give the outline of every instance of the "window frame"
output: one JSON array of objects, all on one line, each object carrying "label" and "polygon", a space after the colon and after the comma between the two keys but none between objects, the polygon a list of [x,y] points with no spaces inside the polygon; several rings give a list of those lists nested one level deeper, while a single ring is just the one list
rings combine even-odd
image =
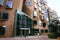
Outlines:
[{"label": "window frame", "polygon": [[38,7],[36,3],[34,3],[34,8],[37,9]]},{"label": "window frame", "polygon": [[3,6],[4,2],[4,0],[0,0],[0,6]]},{"label": "window frame", "polygon": [[37,0],[34,0],[35,3],[38,3]]},{"label": "window frame", "polygon": [[33,16],[38,16],[37,12],[35,11],[34,10]]}]

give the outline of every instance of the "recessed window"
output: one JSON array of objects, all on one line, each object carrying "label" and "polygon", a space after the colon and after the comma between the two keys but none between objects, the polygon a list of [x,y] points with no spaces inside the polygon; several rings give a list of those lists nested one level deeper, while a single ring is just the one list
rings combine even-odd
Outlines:
[{"label": "recessed window", "polygon": [[42,14],[45,13],[45,10],[42,10],[41,12]]},{"label": "recessed window", "polygon": [[44,33],[44,30],[42,29],[39,30],[41,31],[39,32]]},{"label": "recessed window", "polygon": [[36,18],[36,16],[33,16],[33,18]]},{"label": "recessed window", "polygon": [[[17,14],[17,26],[21,25],[20,24],[21,18],[20,14]],[[22,22],[21,21],[21,23],[22,23]]]},{"label": "recessed window", "polygon": [[48,16],[48,8],[46,11],[46,17],[47,21],[49,21]]},{"label": "recessed window", "polygon": [[44,16],[42,14],[41,19],[42,20],[44,20]]},{"label": "recessed window", "polygon": [[39,4],[38,2],[38,6],[41,6],[40,2]]},{"label": "recessed window", "polygon": [[41,7],[44,11],[45,7],[42,3]]},{"label": "recessed window", "polygon": [[1,15],[0,20],[7,20],[8,18],[8,13],[4,12],[1,12],[0,15]]},{"label": "recessed window", "polygon": [[7,1],[6,4],[6,8],[10,9],[11,7],[12,9],[13,3],[12,1],[11,1]]},{"label": "recessed window", "polygon": [[34,20],[33,23],[35,25],[37,25],[37,21]]},{"label": "recessed window", "polygon": [[37,0],[34,0],[35,3],[37,3]]},{"label": "recessed window", "polygon": [[37,4],[35,2],[34,7],[36,10],[37,8]]},{"label": "recessed window", "polygon": [[26,0],[26,5],[29,6],[33,5],[32,4],[30,0],[28,0],[27,2]]},{"label": "recessed window", "polygon": [[46,23],[44,23],[42,24],[44,28],[46,27]]},{"label": "recessed window", "polygon": [[38,21],[38,25],[42,26],[40,25],[42,24],[40,20]]},{"label": "recessed window", "polygon": [[34,33],[39,33],[39,29],[34,29]]},{"label": "recessed window", "polygon": [[5,30],[6,28],[2,26],[0,26],[0,35],[4,35],[5,34]]},{"label": "recessed window", "polygon": [[35,10],[33,16],[37,16],[37,12]]},{"label": "recessed window", "polygon": [[3,13],[2,15],[2,19],[8,19],[8,13]]},{"label": "recessed window", "polygon": [[0,0],[0,6],[3,6],[4,0]]},{"label": "recessed window", "polygon": [[48,30],[45,30],[45,33],[48,33]]},{"label": "recessed window", "polygon": [[41,11],[41,7],[39,7],[39,11]]},{"label": "recessed window", "polygon": [[38,0],[38,3],[40,3],[40,0]]}]

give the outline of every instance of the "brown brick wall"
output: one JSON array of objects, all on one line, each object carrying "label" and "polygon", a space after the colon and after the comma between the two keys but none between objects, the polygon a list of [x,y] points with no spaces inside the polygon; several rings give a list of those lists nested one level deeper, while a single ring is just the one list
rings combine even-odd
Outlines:
[{"label": "brown brick wall", "polygon": [[14,22],[15,12],[16,9],[20,9],[21,11],[22,7],[22,4],[23,0],[11,0],[13,3],[13,8],[11,9],[6,9],[6,1],[8,0],[4,0],[4,5],[1,7],[0,5],[0,11],[4,12],[8,12],[9,13],[9,17],[7,21],[0,21],[0,25],[3,26],[3,25],[7,26],[7,30],[6,30],[4,38],[5,37],[11,37],[13,33]]}]

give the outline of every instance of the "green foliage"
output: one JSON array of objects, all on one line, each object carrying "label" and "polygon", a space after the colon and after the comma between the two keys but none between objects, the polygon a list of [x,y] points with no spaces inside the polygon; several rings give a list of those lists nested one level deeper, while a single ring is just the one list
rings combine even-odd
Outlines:
[{"label": "green foliage", "polygon": [[50,33],[49,35],[48,33],[48,37],[54,39],[55,37],[56,36],[52,33]]},{"label": "green foliage", "polygon": [[[51,33],[53,33],[55,38],[57,38],[58,34],[58,27],[60,26],[56,25],[60,23],[59,22],[58,20],[53,20],[51,24],[50,22],[49,28]],[[52,34],[49,34],[50,37]]]},{"label": "green foliage", "polygon": [[58,31],[58,25],[56,25],[60,22],[58,20],[54,20],[54,22],[53,20],[51,24],[50,22],[49,29],[50,27],[50,32],[55,33],[59,32]]},{"label": "green foliage", "polygon": [[55,25],[52,24],[48,27],[50,28],[50,32],[52,32],[53,33],[58,32],[58,27]]}]

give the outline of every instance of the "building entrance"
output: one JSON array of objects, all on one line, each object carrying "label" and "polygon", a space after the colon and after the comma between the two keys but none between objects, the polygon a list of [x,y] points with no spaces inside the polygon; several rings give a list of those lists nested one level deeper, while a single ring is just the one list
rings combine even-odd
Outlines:
[{"label": "building entrance", "polygon": [[23,36],[28,36],[29,34],[29,30],[21,30],[20,35]]},{"label": "building entrance", "polygon": [[18,30],[16,30],[16,36],[29,36],[30,32],[29,34],[30,29],[28,28],[21,28]]}]

